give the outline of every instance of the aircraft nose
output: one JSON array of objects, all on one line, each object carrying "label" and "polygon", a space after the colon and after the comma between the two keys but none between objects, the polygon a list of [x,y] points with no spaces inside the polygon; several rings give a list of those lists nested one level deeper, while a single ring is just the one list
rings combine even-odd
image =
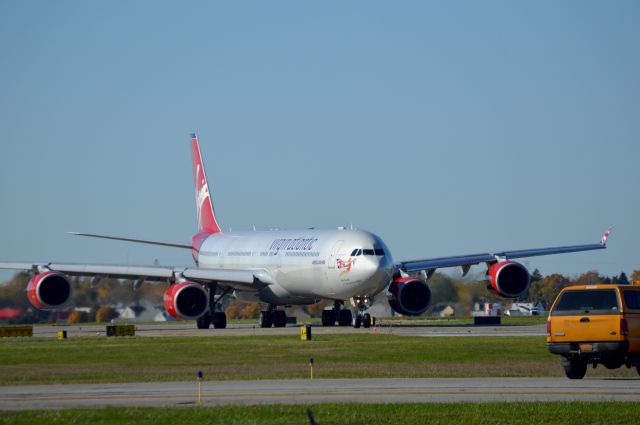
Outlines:
[{"label": "aircraft nose", "polygon": [[392,274],[392,270],[387,261],[384,257],[374,256],[369,257],[364,257],[365,261],[362,262],[361,267],[361,272],[364,276],[366,280],[382,280],[386,281],[390,279]]}]

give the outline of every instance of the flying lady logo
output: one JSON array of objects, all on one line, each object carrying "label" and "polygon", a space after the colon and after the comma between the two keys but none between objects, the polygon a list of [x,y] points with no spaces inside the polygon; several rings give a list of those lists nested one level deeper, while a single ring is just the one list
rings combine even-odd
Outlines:
[{"label": "flying lady logo", "polygon": [[349,273],[352,267],[355,263],[356,259],[355,257],[349,257],[346,262],[341,258],[336,259],[336,264],[337,268],[342,270],[339,275],[343,275]]},{"label": "flying lady logo", "polygon": [[201,168],[200,164],[197,164],[196,169],[196,180],[198,188],[196,196],[197,212],[197,220],[202,228],[202,208],[204,203],[209,197],[208,185],[207,184],[203,174],[203,172],[201,176]]}]

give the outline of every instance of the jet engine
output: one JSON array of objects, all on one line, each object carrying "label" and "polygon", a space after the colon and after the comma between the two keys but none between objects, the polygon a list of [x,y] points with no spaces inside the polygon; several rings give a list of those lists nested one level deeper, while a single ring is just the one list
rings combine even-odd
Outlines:
[{"label": "jet engine", "polygon": [[397,312],[404,315],[419,315],[426,311],[429,305],[431,297],[431,291],[428,285],[422,280],[412,277],[400,277],[394,279],[389,286],[387,294],[390,306]]},{"label": "jet engine", "polygon": [[487,274],[490,280],[490,288],[496,292],[501,296],[507,298],[516,298],[525,293],[529,287],[530,281],[530,276],[528,271],[522,264],[512,261],[502,261],[490,265],[487,271]]},{"label": "jet engine", "polygon": [[207,312],[209,304],[209,294],[202,285],[192,282],[182,282],[171,284],[164,293],[163,300],[165,308],[168,314],[175,318],[185,320],[191,320],[196,319],[202,316]]},{"label": "jet engine", "polygon": [[29,280],[26,291],[28,300],[35,308],[43,310],[50,310],[59,308],[68,302],[71,296],[71,286],[69,280],[63,273],[51,271],[38,274]]}]

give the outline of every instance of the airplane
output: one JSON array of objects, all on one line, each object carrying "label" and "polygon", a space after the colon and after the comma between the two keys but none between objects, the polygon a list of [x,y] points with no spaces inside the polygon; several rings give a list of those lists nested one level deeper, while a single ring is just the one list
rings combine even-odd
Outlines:
[{"label": "airplane", "polygon": [[[195,188],[197,231],[188,244],[77,232],[70,232],[75,235],[164,246],[191,250],[195,266],[184,267],[112,265],[45,262],[0,262],[0,269],[26,270],[32,274],[26,289],[28,299],[35,308],[47,310],[59,309],[69,302],[72,290],[70,276],[92,277],[95,284],[106,277],[134,280],[134,291],[145,281],[169,284],[162,298],[167,313],[176,319],[195,320],[199,329],[227,327],[227,318],[220,306],[222,298],[229,295],[242,301],[266,304],[267,308],[259,313],[259,323],[262,328],[287,326],[287,315],[281,306],[308,305],[323,300],[333,301],[333,306],[322,311],[322,326],[338,326],[370,327],[372,320],[368,310],[376,297],[385,291],[392,309],[401,315],[420,315],[428,309],[431,296],[428,280],[438,268],[461,267],[463,276],[469,272],[471,265],[486,263],[487,288],[505,298],[516,298],[527,292],[530,282],[529,270],[513,259],[553,254],[605,249],[611,228],[607,229],[599,243],[569,246],[481,253],[477,254],[394,262],[390,250],[379,236],[367,231],[342,228],[321,230],[312,228],[282,231],[223,232],[215,214],[197,136],[194,132],[190,137]],[[356,312],[345,306],[345,300],[350,300]]]}]

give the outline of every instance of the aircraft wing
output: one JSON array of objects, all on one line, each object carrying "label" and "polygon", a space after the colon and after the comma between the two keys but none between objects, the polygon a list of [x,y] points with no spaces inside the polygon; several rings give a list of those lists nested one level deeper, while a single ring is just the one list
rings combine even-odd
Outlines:
[{"label": "aircraft wing", "polygon": [[504,261],[513,259],[546,255],[576,252],[592,250],[605,249],[607,240],[612,228],[608,228],[602,237],[599,243],[591,244],[556,247],[504,251],[457,256],[445,257],[408,261],[403,261],[397,264],[398,269],[406,272],[425,271],[433,271],[438,268],[444,268],[458,266],[462,266],[464,275],[470,266],[484,262]]},{"label": "aircraft wing", "polygon": [[58,263],[0,262],[0,269],[9,269],[31,271],[35,273],[41,273],[47,271],[58,271],[70,276],[76,276],[110,278],[138,280],[143,281],[171,283],[182,279],[202,283],[216,283],[222,286],[244,291],[259,291],[273,282],[265,270],[237,269],[184,268],[152,266],[108,265],[88,264]]}]

